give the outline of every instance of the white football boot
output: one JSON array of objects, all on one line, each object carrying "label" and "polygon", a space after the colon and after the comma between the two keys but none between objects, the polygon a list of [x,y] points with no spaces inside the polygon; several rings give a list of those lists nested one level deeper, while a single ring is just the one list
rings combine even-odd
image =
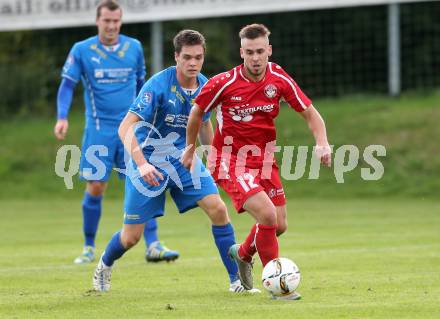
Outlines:
[{"label": "white football boot", "polygon": [[244,287],[239,279],[236,280],[230,284],[229,291],[229,292],[238,293],[247,293],[251,294],[260,293],[262,292],[258,289],[257,288],[247,289]]},{"label": "white football boot", "polygon": [[104,292],[106,292],[110,290],[110,284],[112,269],[112,267],[109,267],[104,264],[101,257],[95,270],[93,278],[93,287],[95,291]]}]

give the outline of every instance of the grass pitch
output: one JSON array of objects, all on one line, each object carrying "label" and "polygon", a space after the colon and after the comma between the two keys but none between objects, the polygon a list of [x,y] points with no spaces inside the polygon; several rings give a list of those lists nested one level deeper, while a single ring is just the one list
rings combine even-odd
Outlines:
[{"label": "grass pitch", "polygon": [[[72,261],[81,250],[81,225],[80,200],[69,201],[53,200],[1,201],[0,264],[0,318],[229,318],[409,318],[439,318],[440,272],[440,202],[417,200],[292,200],[288,203],[290,228],[280,241],[280,255],[293,259],[302,270],[302,281],[298,290],[304,295],[301,301],[273,301],[264,293],[260,295],[237,295],[227,292],[227,276],[216,253],[208,220],[198,208],[180,217],[172,205],[168,205],[167,216],[160,220],[160,235],[167,245],[180,251],[181,259],[169,264],[147,264],[144,260],[144,244],[140,243],[117,262],[113,272],[111,293],[90,292],[92,275],[95,265],[75,266]],[[122,201],[106,199],[97,244],[100,254],[113,232],[120,228],[122,220]],[[238,216],[230,210],[238,241],[242,241],[252,221],[245,215]],[[258,260],[255,265],[255,285],[260,288],[261,267]]]}]

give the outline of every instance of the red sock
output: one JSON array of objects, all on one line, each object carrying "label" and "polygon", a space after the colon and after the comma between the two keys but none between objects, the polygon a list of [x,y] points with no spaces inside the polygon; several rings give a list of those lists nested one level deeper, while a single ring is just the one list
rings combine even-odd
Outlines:
[{"label": "red sock", "polygon": [[244,242],[241,244],[238,253],[239,257],[243,260],[251,263],[253,255],[256,253],[255,241],[255,237],[256,229],[257,225],[255,223],[251,229],[251,230]]},{"label": "red sock", "polygon": [[273,259],[278,258],[279,249],[278,244],[278,240],[276,236],[276,231],[277,225],[270,226],[259,224],[256,230],[255,242],[257,251],[261,260],[263,267],[270,261]]}]

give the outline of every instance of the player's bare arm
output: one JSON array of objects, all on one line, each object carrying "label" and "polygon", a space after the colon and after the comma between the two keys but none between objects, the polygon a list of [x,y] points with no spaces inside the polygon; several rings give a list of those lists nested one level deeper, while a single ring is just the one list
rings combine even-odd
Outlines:
[{"label": "player's bare arm", "polygon": [[326,127],[324,121],[318,111],[313,107],[315,106],[311,105],[306,110],[300,113],[306,121],[310,130],[315,138],[316,144],[316,154],[320,159],[322,164],[328,167],[332,166],[331,165],[331,149],[328,142],[327,138]]},{"label": "player's bare arm", "polygon": [[58,119],[54,128],[54,134],[58,140],[64,140],[68,130],[68,120],[66,119]]},{"label": "player's bare arm", "polygon": [[200,129],[199,136],[199,140],[200,144],[204,146],[205,148],[203,149],[206,156],[209,154],[214,136],[214,133],[212,124],[210,120],[207,121],[203,122],[202,123]]},{"label": "player's bare arm", "polygon": [[186,133],[186,147],[181,159],[183,166],[191,170],[193,162],[194,157],[195,147],[197,136],[200,130],[204,113],[202,109],[196,105],[192,109],[189,116],[188,121]]},{"label": "player's bare arm", "polygon": [[130,154],[137,166],[140,174],[147,183],[153,186],[159,186],[160,184],[158,180],[163,180],[163,175],[152,165],[146,160],[144,155],[135,135],[134,128],[135,124],[141,120],[136,114],[129,112],[127,114],[119,126],[118,133],[125,148]]},{"label": "player's bare arm", "polygon": [[200,144],[203,145],[211,145],[214,137],[214,133],[212,124],[210,120],[203,122],[200,127],[199,138]]}]

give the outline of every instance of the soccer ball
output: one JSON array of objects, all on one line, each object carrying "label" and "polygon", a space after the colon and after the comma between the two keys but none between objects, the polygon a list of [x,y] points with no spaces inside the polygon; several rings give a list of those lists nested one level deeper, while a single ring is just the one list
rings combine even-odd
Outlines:
[{"label": "soccer ball", "polygon": [[291,260],[287,258],[276,258],[267,263],[264,268],[262,274],[262,281],[263,287],[269,291],[273,296],[285,296],[290,294],[295,291],[298,286],[300,282],[300,272],[298,266]]}]

